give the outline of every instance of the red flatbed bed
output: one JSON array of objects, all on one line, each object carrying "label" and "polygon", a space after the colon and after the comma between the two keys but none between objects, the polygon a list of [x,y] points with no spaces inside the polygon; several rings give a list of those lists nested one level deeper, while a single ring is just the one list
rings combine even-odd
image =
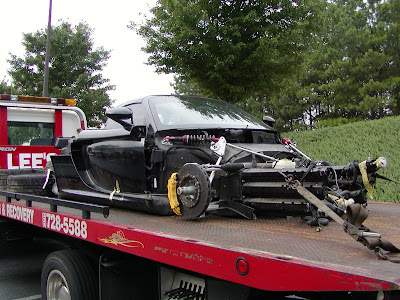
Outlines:
[{"label": "red flatbed bed", "polygon": [[[263,290],[278,291],[357,291],[396,290],[400,289],[400,265],[391,262],[378,259],[373,252],[351,238],[338,224],[332,222],[318,233],[298,217],[288,218],[261,217],[252,221],[235,218],[228,218],[210,215],[198,220],[186,220],[177,216],[157,216],[144,213],[111,208],[107,219],[100,214],[92,214],[90,219],[83,219],[78,210],[57,206],[57,212],[51,212],[49,204],[32,202],[32,207],[25,207],[25,201],[12,199],[7,204],[6,197],[0,196],[0,215],[32,224],[39,227],[55,231],[97,244],[187,270]],[[370,214],[364,225],[380,233],[395,245],[400,245],[400,204],[386,203],[369,203]],[[243,263],[248,265],[248,274],[239,274]],[[71,223],[76,225],[74,233],[64,226]]]}]

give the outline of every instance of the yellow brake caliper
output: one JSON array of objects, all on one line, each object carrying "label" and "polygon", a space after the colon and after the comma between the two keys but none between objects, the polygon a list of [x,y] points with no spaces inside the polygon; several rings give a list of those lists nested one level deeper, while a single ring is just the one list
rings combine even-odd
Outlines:
[{"label": "yellow brake caliper", "polygon": [[168,189],[168,197],[170,204],[171,208],[175,214],[180,216],[182,215],[179,207],[179,203],[177,197],[177,191],[176,193],[177,187],[177,173],[173,173],[168,181],[167,187]]}]

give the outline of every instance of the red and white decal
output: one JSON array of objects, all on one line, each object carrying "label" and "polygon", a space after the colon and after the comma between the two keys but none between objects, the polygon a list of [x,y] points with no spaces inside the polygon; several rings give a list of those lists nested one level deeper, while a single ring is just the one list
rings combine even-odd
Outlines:
[{"label": "red and white decal", "polygon": [[2,203],[0,212],[0,216],[8,217],[9,218],[27,223],[32,224],[34,224],[34,209],[22,206],[10,204],[11,203]]},{"label": "red and white decal", "polygon": [[88,238],[88,227],[86,221],[74,218],[64,216],[60,216],[59,214],[43,212],[42,215],[42,228],[48,229],[59,232],[62,232],[68,235],[84,239]]},{"label": "red and white decal", "polygon": [[40,168],[44,168],[51,155],[55,155],[60,153],[59,150],[51,146],[2,146],[0,149],[0,169],[19,169]]}]

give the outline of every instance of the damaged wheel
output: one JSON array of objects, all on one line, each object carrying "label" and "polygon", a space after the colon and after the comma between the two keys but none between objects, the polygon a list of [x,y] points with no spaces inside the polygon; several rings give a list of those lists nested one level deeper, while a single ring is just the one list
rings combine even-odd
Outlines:
[{"label": "damaged wheel", "polygon": [[197,164],[191,163],[193,164],[186,164],[180,168],[178,175],[179,181],[177,189],[177,195],[180,206],[180,209],[183,216],[194,219],[199,217],[207,210],[211,197],[211,191],[209,177],[205,170]]}]

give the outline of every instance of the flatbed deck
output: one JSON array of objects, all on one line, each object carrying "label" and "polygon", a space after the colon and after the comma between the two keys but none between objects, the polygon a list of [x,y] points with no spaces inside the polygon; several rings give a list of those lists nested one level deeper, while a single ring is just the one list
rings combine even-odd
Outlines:
[{"label": "flatbed deck", "polygon": [[[260,217],[256,220],[248,220],[210,215],[198,220],[187,220],[177,216],[157,216],[139,212],[110,208],[108,219],[99,214],[93,214],[89,220],[82,219],[78,210],[59,206],[56,212],[51,212],[48,204],[34,202],[31,208],[34,212],[32,223],[37,226],[70,235],[63,225],[64,218],[78,222],[85,222],[87,237],[81,239],[198,273],[264,290],[279,291],[355,291],[396,290],[400,289],[400,265],[391,262],[378,259],[373,252],[351,238],[338,224],[331,222],[319,232],[298,217],[288,218]],[[384,239],[391,241],[395,245],[400,246],[400,204],[386,203],[369,203],[370,215],[364,224],[371,229],[381,233]],[[12,199],[8,204],[4,196],[0,196],[1,215],[6,216],[8,207],[26,206],[24,201]],[[248,272],[242,273],[238,269],[238,261],[244,261],[248,268]],[[51,215],[58,219],[61,225],[51,228],[50,223]]]}]

